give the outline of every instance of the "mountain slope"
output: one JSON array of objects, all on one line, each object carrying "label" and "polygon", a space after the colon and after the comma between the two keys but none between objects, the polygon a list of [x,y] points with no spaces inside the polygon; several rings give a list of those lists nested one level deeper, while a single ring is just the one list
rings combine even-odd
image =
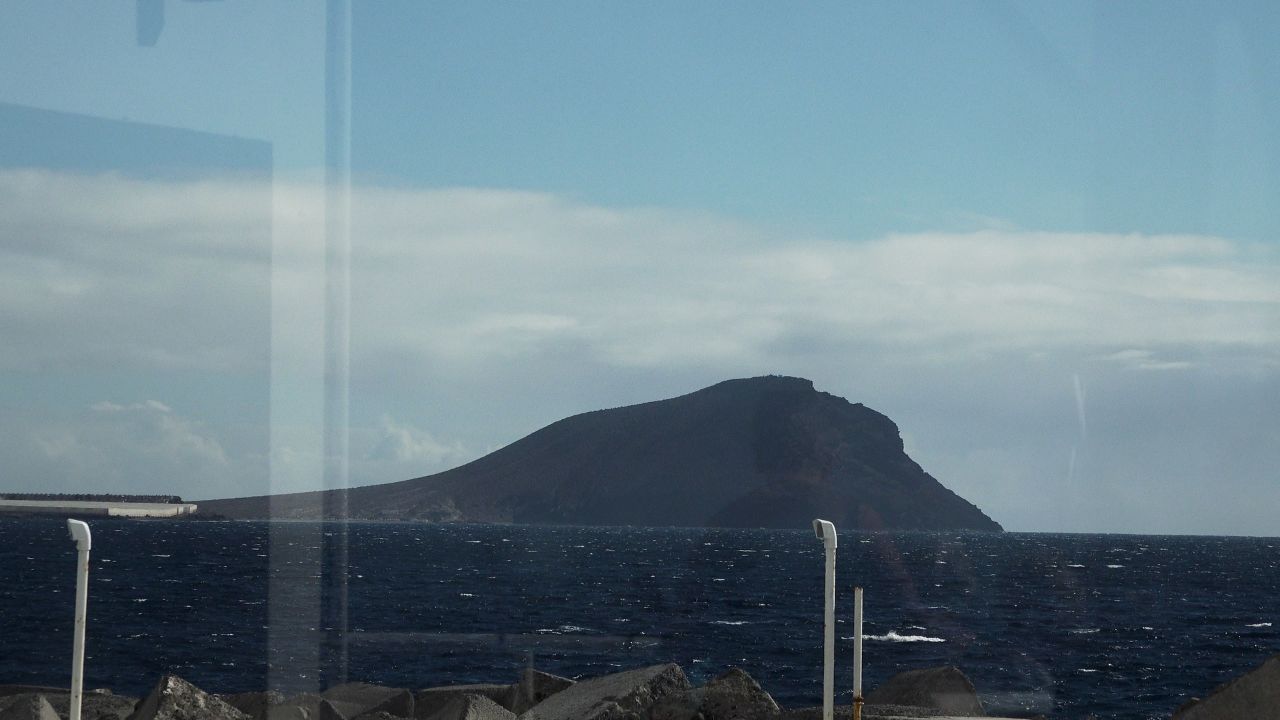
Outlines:
[{"label": "mountain slope", "polygon": [[895,423],[867,407],[815,390],[810,380],[773,376],[727,381],[682,397],[578,415],[554,423],[471,463],[432,476],[348,490],[201,502],[201,510],[236,518],[254,517],[399,519],[546,524],[763,527],[806,527],[813,517],[829,518],[843,528],[958,529],[1001,531],[1000,525],[935,480],[906,455]]}]

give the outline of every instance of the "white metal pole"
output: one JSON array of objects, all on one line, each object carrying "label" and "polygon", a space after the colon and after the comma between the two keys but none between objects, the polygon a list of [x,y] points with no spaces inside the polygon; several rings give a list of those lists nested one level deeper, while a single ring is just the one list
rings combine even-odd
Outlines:
[{"label": "white metal pole", "polygon": [[69,720],[81,720],[85,631],[87,610],[87,603],[89,556],[91,545],[91,533],[88,525],[81,520],[67,519],[67,525],[71,539],[77,544],[78,558],[73,649],[73,658]]},{"label": "white metal pole", "polygon": [[861,720],[861,707],[863,703],[862,682],[863,621],[863,587],[854,587],[854,673],[853,677],[854,689],[854,720]]},{"label": "white metal pole", "polygon": [[834,720],[834,650],[835,566],[837,542],[835,527],[831,522],[815,518],[813,525],[816,536],[824,541],[825,551],[825,584],[824,588],[825,610],[823,697],[823,720]]}]

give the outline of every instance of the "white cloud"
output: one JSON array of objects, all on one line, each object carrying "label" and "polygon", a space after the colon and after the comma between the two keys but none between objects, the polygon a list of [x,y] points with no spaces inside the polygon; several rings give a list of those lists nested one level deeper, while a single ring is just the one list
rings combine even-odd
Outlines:
[{"label": "white cloud", "polygon": [[[459,199],[455,191],[378,194],[377,211],[362,213],[357,233],[356,296],[365,320],[356,330],[368,349],[409,342],[418,352],[460,362],[482,358],[502,347],[522,353],[549,339],[578,343],[596,357],[613,364],[668,365],[749,359],[767,362],[773,347],[798,331],[846,344],[872,343],[909,358],[923,351],[953,353],[1200,343],[1275,350],[1273,323],[1280,301],[1276,252],[1212,237],[1066,234],[1008,231],[898,236],[863,242],[770,236],[724,221],[642,211],[597,211],[550,196],[489,192],[483,210],[464,223],[450,206]],[[555,318],[555,324],[503,323],[494,319]],[[463,206],[474,206],[484,191],[467,191]]]},{"label": "white cloud", "polygon": [[269,187],[252,183],[223,182],[155,183],[109,175],[86,176],[30,170],[0,171],[0,333],[7,339],[0,353],[0,370],[83,369],[114,363],[127,367],[205,372],[249,372],[264,367],[268,358],[272,195]]},{"label": "white cloud", "polygon": [[1184,360],[1171,360],[1158,358],[1155,353],[1149,350],[1131,348],[1102,356],[1104,360],[1116,362],[1126,367],[1141,370],[1184,370],[1196,367],[1195,363]]},{"label": "white cloud", "polygon": [[[442,471],[477,457],[458,440],[447,440],[385,414],[372,425],[355,425],[350,428],[349,486],[357,486],[402,480]],[[272,450],[271,492],[295,492],[315,489],[322,486],[324,470],[323,454],[317,445],[318,438],[309,438],[309,428],[297,426],[273,427],[277,440]],[[264,488],[254,494],[266,492]]]},{"label": "white cloud", "polygon": [[[353,349],[359,356],[403,349],[459,367],[498,354],[521,357],[559,343],[573,343],[595,359],[609,364],[655,366],[742,361],[768,363],[777,346],[802,333],[834,345],[869,344],[904,357],[1076,348],[1109,352],[1166,345],[1209,344],[1272,355],[1277,347],[1275,321],[1280,303],[1280,256],[1271,248],[1211,237],[1080,234],[1004,230],[891,236],[869,241],[837,241],[766,233],[725,219],[657,210],[601,208],[542,193],[473,189],[422,190],[358,188],[353,201]],[[0,173],[1,326],[14,341],[0,351],[0,367],[32,367],[44,362],[93,364],[112,357],[139,366],[229,371],[262,361],[266,328],[268,280],[279,295],[323,287],[322,267],[315,262],[321,194],[305,186],[227,181],[171,183],[26,171]],[[272,216],[276,224],[270,240],[262,234]]]},{"label": "white cloud", "polygon": [[231,457],[213,430],[156,400],[121,404],[104,400],[68,417],[27,422],[8,416],[4,418],[6,442],[2,445],[9,474],[25,486],[47,491],[172,493],[176,487],[236,486],[253,476],[261,482],[263,472],[253,472],[251,457]]},{"label": "white cloud", "polygon": [[101,401],[90,405],[90,409],[95,412],[104,413],[118,413],[132,411],[153,411],[164,414],[172,414],[172,409],[163,403],[153,400],[148,400],[141,403],[135,403],[128,405],[122,405],[108,401]]},{"label": "white cloud", "polygon": [[399,423],[389,416],[384,414],[376,428],[371,431],[365,431],[368,447],[363,454],[364,459],[372,461],[390,461],[403,464],[410,464],[418,468],[430,468],[450,465],[466,458],[469,454],[460,442],[445,443],[437,439],[431,434],[407,424]]}]

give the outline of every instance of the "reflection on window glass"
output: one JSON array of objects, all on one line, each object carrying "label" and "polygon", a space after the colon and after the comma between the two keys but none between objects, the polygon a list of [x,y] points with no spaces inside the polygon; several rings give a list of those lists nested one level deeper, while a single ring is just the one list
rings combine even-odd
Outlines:
[{"label": "reflection on window glass", "polygon": [[[1280,302],[1277,9],[1247,2],[1174,8],[1096,3],[1065,5],[490,5],[332,0],[307,6],[142,0],[82,8],[32,3],[0,9],[0,241],[0,717],[49,720],[500,720],[813,720],[840,717],[1271,718],[1280,681],[1279,552]],[[87,522],[93,542],[68,538],[68,518]]]}]

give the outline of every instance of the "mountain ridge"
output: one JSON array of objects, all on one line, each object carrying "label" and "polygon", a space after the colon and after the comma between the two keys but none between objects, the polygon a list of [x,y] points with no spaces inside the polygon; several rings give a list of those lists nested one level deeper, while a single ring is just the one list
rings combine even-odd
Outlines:
[{"label": "mountain ridge", "polygon": [[674,398],[588,412],[561,419],[481,458],[434,475],[344,490],[204,501],[201,510],[233,518],[336,518],[545,524],[758,527],[802,527],[819,515],[851,529],[1003,530],[976,507],[942,485],[906,455],[896,423],[870,408],[815,389],[811,380],[775,375],[726,381]]}]

